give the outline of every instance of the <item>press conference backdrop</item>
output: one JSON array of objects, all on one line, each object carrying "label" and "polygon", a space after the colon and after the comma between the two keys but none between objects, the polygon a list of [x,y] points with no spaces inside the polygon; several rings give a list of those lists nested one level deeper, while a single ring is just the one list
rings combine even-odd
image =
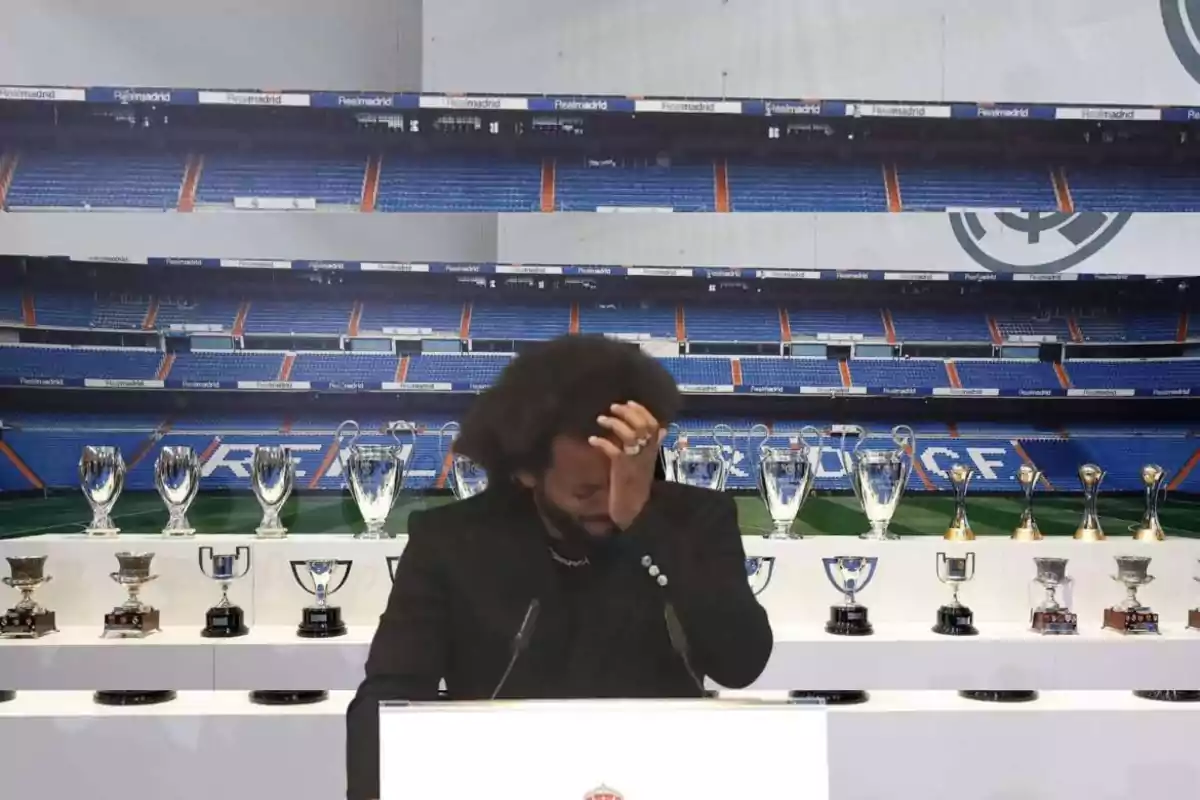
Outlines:
[{"label": "press conference backdrop", "polygon": [[1187,276],[1200,274],[1194,253],[1200,251],[1200,214],[1124,213],[1037,214],[1002,212],[872,214],[868,213],[690,213],[668,214],[533,213],[389,214],[279,212],[180,214],[134,212],[102,214],[79,212],[0,214],[0,254],[143,262],[148,258],[322,260],[336,263],[418,261],[536,265],[619,265],[654,268],[741,267],[762,270],[761,276],[806,277],[819,271],[900,273],[929,278],[950,272],[978,274],[981,279],[1023,272],[1030,279],[1059,280],[1081,275]]},{"label": "press conference backdrop", "polygon": [[218,0],[201,4],[181,0],[43,0],[6,4],[0,35],[0,85],[198,86],[291,89],[356,89],[730,97],[842,98],[922,101],[1063,102],[1187,105],[1200,102],[1200,2],[1192,0],[1008,0],[1002,2],[922,0],[616,0],[598,4],[581,0],[356,0],[336,5],[318,0]]}]

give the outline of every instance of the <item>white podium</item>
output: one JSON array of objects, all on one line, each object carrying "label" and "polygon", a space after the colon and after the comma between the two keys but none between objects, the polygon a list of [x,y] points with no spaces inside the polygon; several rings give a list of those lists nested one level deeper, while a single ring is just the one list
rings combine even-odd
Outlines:
[{"label": "white podium", "polygon": [[640,701],[543,701],[381,705],[380,711],[381,800],[450,800],[484,796],[493,800],[613,800],[620,797],[629,800],[726,800],[752,793],[756,800],[824,800],[829,797],[828,714],[823,707],[741,699],[710,701],[678,700]]}]

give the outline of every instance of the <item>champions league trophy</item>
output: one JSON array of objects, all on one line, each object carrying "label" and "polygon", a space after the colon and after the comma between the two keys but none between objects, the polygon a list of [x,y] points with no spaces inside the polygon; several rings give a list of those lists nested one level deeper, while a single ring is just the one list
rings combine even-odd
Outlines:
[{"label": "champions league trophy", "polygon": [[1158,465],[1148,464],[1142,467],[1140,476],[1145,488],[1145,510],[1141,522],[1133,527],[1133,538],[1138,541],[1163,541],[1166,536],[1159,520],[1159,507],[1167,492],[1166,471]]},{"label": "champions league trophy", "polygon": [[[344,585],[352,568],[352,560],[313,559],[309,560],[294,560],[290,562],[294,578],[299,586],[315,597],[315,603],[303,609],[302,621],[297,630],[298,636],[305,638],[327,638],[345,635],[348,630],[341,616],[341,607],[328,605],[328,598]],[[339,582],[331,588],[330,584],[340,569],[344,569]],[[305,567],[305,573],[308,577],[308,584],[301,577],[300,567]]]},{"label": "champions league trophy", "polygon": [[856,594],[866,588],[874,576],[878,562],[877,557],[859,557],[840,556],[822,558],[826,575],[832,586],[844,595],[844,603],[830,607],[830,618],[825,627],[827,633],[850,636],[861,636],[873,634],[873,628],[869,621],[867,608],[856,602]]},{"label": "champions league trophy", "polygon": [[109,574],[111,579],[126,588],[129,598],[104,617],[104,636],[113,635],[124,638],[142,638],[160,630],[158,610],[140,601],[138,596],[142,586],[158,577],[150,574],[150,566],[154,553],[140,553],[120,552],[115,555],[119,565],[118,571]]},{"label": "champions league trophy", "polygon": [[1124,584],[1126,591],[1126,598],[1118,605],[1104,610],[1104,627],[1126,634],[1159,634],[1159,615],[1140,603],[1137,597],[1137,587],[1149,584],[1155,577],[1147,574],[1150,558],[1141,556],[1116,556],[1117,574],[1112,578]]},{"label": "champions league trophy", "polygon": [[[797,517],[812,488],[815,476],[814,463],[820,463],[820,432],[810,426],[805,426],[798,435],[790,438],[788,448],[769,447],[765,442],[760,447],[758,479],[760,494],[773,523],[773,530],[767,538],[802,538],[792,530]],[[816,444],[810,447],[805,436],[810,432],[816,435]]]},{"label": "champions league trophy", "polygon": [[944,535],[944,539],[950,541],[970,541],[975,539],[975,535],[969,524],[966,509],[966,495],[970,481],[975,474],[975,470],[960,464],[953,464],[949,471],[948,476],[952,484],[955,498],[954,514],[950,525]]},{"label": "champions league trophy", "polygon": [[55,612],[44,609],[33,598],[34,591],[52,578],[43,572],[47,556],[33,557],[8,557],[11,575],[2,579],[3,584],[21,591],[21,598],[16,605],[0,617],[0,638],[37,638],[57,630]]},{"label": "champions league trophy", "polygon": [[896,449],[861,449],[868,438],[867,430],[861,426],[858,441],[847,459],[845,452],[845,432],[842,433],[841,446],[842,463],[848,467],[852,486],[870,524],[870,531],[860,538],[879,540],[900,538],[888,532],[888,528],[905,488],[912,469],[916,448],[915,435],[911,427],[900,425],[892,429],[891,436]]},{"label": "champions league trophy", "polygon": [[[220,586],[222,594],[220,601],[206,612],[206,624],[200,635],[206,638],[230,638],[246,635],[249,628],[245,625],[243,609],[230,603],[227,593],[233,580],[245,577],[251,567],[251,552],[249,547],[239,545],[233,554],[214,554],[212,546],[199,547],[198,558],[200,571],[207,577],[217,582]],[[235,565],[244,561],[244,566],[239,575],[235,573]]]},{"label": "champions league trophy", "polygon": [[1037,541],[1044,538],[1033,515],[1033,499],[1036,487],[1042,476],[1042,472],[1030,464],[1023,464],[1017,470],[1017,479],[1022,489],[1024,497],[1024,507],[1018,525],[1012,535],[1012,539],[1022,541]]},{"label": "champions league trophy", "polygon": [[724,490],[731,465],[730,459],[726,456],[725,449],[733,444],[733,431],[728,425],[720,424],[713,427],[712,436],[715,443],[711,445],[697,445],[690,442],[688,434],[680,432],[672,446],[662,448],[661,453],[665,476],[669,481],[720,491]]},{"label": "champions league trophy", "polygon": [[122,491],[126,470],[120,449],[116,447],[87,445],[83,449],[78,467],[81,490],[92,511],[92,520],[85,530],[85,534],[95,537],[115,537],[119,532],[110,515],[111,511]]},{"label": "champions league trophy", "polygon": [[1066,575],[1067,559],[1059,558],[1034,558],[1037,574],[1031,586],[1033,598],[1031,616],[1031,629],[1039,634],[1077,634],[1077,615],[1070,610],[1070,599],[1073,580]]},{"label": "champions league trophy", "polygon": [[1081,522],[1074,535],[1075,540],[1094,542],[1104,541],[1106,537],[1100,525],[1097,510],[1097,506],[1099,487],[1106,474],[1100,467],[1094,464],[1084,464],[1079,469],[1078,475],[1083,488],[1084,500],[1084,510]]},{"label": "champions league trophy", "polygon": [[263,511],[263,516],[256,533],[259,538],[286,538],[288,531],[282,524],[280,516],[284,504],[294,489],[295,465],[289,448],[285,446],[257,446],[251,459],[251,481],[252,489]]},{"label": "champions league trophy", "polygon": [[767,588],[772,577],[775,564],[775,557],[769,556],[765,557],[746,557],[745,566],[748,580],[754,595],[758,596]]},{"label": "champions league trophy", "polygon": [[[340,464],[356,505],[365,522],[365,530],[355,536],[361,539],[378,539],[391,536],[383,530],[389,514],[403,488],[405,464],[402,454],[403,444],[398,435],[398,430],[408,430],[412,435],[415,446],[416,429],[407,423],[389,424],[389,432],[396,443],[396,446],[357,444],[362,430],[356,421],[346,420],[339,425],[334,438]],[[343,461],[340,443],[345,430],[353,430],[348,454]]]},{"label": "champions league trophy", "polygon": [[200,473],[200,462],[194,450],[186,446],[165,446],[161,450],[154,466],[154,477],[155,485],[168,510],[168,522],[162,533],[164,537],[192,537],[196,530],[188,524],[186,513],[198,493]]},{"label": "champions league trophy", "polygon": [[937,623],[932,629],[934,633],[955,636],[965,636],[976,635],[978,631],[973,624],[973,613],[969,608],[961,604],[958,596],[961,585],[975,577],[975,552],[969,552],[962,556],[947,557],[946,553],[938,552],[935,563],[938,579],[951,587],[952,597],[949,604],[941,606],[938,611]]},{"label": "champions league trophy", "polygon": [[485,471],[465,456],[454,452],[453,445],[460,431],[460,425],[452,420],[441,427],[438,436],[440,462],[446,464],[449,458],[446,474],[446,481],[456,498],[460,500],[475,496],[487,488],[488,479]]}]

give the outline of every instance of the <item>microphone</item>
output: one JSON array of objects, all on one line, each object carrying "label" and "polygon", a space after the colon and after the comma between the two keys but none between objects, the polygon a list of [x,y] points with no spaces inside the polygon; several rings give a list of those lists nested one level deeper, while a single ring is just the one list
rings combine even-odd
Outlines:
[{"label": "microphone", "polygon": [[685,632],[672,603],[668,600],[664,605],[664,617],[671,646],[680,657],[689,676],[698,689],[702,697],[707,695],[707,691],[702,680],[698,676],[692,666],[690,659],[690,651]]},{"label": "microphone", "polygon": [[500,680],[491,694],[490,699],[495,700],[505,685],[520,656],[527,649],[535,628],[540,608],[540,601],[537,597],[530,601],[522,622],[511,643],[511,656],[506,668]]}]

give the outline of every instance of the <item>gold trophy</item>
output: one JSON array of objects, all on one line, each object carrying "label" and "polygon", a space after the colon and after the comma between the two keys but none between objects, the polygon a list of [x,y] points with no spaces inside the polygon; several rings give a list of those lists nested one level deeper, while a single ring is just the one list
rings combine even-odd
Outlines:
[{"label": "gold trophy", "polygon": [[1081,466],[1078,473],[1083,490],[1084,498],[1084,513],[1080,524],[1074,534],[1074,540],[1094,542],[1104,541],[1106,537],[1101,527],[1097,512],[1097,503],[1099,487],[1106,473],[1098,465],[1088,463]]},{"label": "gold trophy", "polygon": [[1042,472],[1030,464],[1024,464],[1018,469],[1017,478],[1024,495],[1024,506],[1019,523],[1011,536],[1012,540],[1027,541],[1037,541],[1044,538],[1033,515],[1033,497],[1038,483],[1042,477]]},{"label": "gold trophy", "polygon": [[975,539],[975,535],[969,524],[966,511],[966,494],[970,481],[975,473],[972,469],[960,464],[954,464],[950,469],[948,475],[953,487],[955,498],[955,505],[953,518],[943,538],[949,541],[970,541]]},{"label": "gold trophy", "polygon": [[1158,513],[1160,503],[1165,496],[1167,491],[1166,481],[1167,473],[1162,467],[1154,464],[1147,464],[1142,467],[1141,478],[1145,488],[1145,511],[1141,521],[1134,529],[1133,537],[1136,541],[1149,542],[1165,540],[1164,531],[1160,523]]}]

